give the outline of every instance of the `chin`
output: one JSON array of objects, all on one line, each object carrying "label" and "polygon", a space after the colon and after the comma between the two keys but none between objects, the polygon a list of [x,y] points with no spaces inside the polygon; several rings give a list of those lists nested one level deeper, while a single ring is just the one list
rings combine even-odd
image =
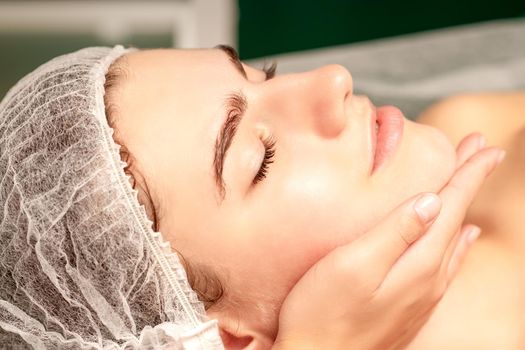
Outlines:
[{"label": "chin", "polygon": [[440,129],[426,125],[410,122],[405,130],[407,133],[407,143],[405,146],[409,148],[404,150],[408,153],[408,160],[412,165],[408,169],[412,174],[407,174],[407,176],[413,178],[416,192],[430,191],[437,192],[447,183],[454,172],[456,167],[456,153],[455,148],[448,137]]}]

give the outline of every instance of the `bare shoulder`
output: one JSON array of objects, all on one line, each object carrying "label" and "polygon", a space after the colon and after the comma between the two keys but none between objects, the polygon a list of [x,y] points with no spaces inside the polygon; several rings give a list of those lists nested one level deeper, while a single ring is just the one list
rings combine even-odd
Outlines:
[{"label": "bare shoulder", "polygon": [[417,120],[418,122],[436,127],[442,130],[456,146],[466,134],[477,131],[483,133],[486,137],[489,145],[495,145],[506,147],[515,134],[525,128],[525,91],[511,91],[507,92],[490,92],[461,94],[448,97],[432,105],[421,113]]},{"label": "bare shoulder", "polygon": [[[456,95],[439,101],[421,113],[417,121],[441,129],[455,145],[467,134],[478,130],[486,136],[488,145],[496,145],[508,150],[507,159],[488,179],[470,207],[465,222],[478,224],[482,229],[482,235],[469,252],[461,271],[430,320],[438,324],[429,338],[432,346],[424,344],[416,349],[504,349],[523,349],[525,345],[525,322],[521,311],[525,306],[525,276],[523,272],[525,261],[525,238],[523,208],[525,204],[524,160],[525,156],[525,90],[500,93],[477,93]],[[465,338],[474,334],[482,336]],[[499,286],[492,289],[485,286]]]},{"label": "bare shoulder", "polygon": [[473,222],[481,226],[485,236],[506,245],[508,249],[517,250],[525,258],[525,244],[523,208],[525,203],[525,91],[515,92],[463,94],[447,98],[431,106],[420,115],[419,122],[433,126],[443,131],[456,146],[463,137],[472,132],[481,132],[487,139],[487,145],[501,147],[507,151],[507,158],[486,181],[467,213],[466,222]]}]

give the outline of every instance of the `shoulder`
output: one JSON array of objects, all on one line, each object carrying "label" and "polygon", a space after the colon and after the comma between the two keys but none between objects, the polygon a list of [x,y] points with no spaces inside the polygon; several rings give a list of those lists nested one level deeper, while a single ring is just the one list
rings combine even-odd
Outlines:
[{"label": "shoulder", "polygon": [[423,111],[417,119],[418,122],[436,127],[442,130],[456,146],[466,134],[477,131],[483,133],[487,139],[487,144],[505,147],[515,134],[525,128],[525,91],[512,91],[510,92],[490,92],[461,94],[448,97],[439,101]]}]

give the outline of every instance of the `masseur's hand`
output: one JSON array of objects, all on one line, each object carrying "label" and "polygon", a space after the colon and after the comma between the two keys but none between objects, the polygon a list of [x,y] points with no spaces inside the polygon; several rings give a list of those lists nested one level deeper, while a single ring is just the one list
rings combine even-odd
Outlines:
[{"label": "masseur's hand", "polygon": [[502,151],[496,147],[485,148],[481,134],[470,134],[457,147],[457,169],[449,181],[438,194],[424,193],[410,199],[395,209],[378,225],[349,244],[337,248],[320,260],[301,278],[288,295],[282,306],[279,318],[279,330],[273,349],[337,349],[370,350],[403,349],[412,341],[444,294],[457,271],[469,245],[479,235],[479,228],[472,225],[461,226],[467,210],[476,194],[485,180],[502,158]]}]

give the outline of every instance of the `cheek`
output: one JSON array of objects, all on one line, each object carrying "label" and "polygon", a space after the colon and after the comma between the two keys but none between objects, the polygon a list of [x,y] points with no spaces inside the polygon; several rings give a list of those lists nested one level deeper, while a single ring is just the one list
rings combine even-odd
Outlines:
[{"label": "cheek", "polygon": [[313,264],[336,247],[351,242],[371,228],[395,207],[411,196],[424,191],[438,191],[447,181],[455,166],[455,153],[453,147],[442,133],[426,126],[421,129],[407,129],[407,136],[393,164],[381,178],[373,181],[356,175],[346,159],[340,163],[338,159],[316,158],[316,164],[301,162],[301,169],[288,164],[291,171],[284,176],[269,178],[265,190],[258,193],[257,197],[236,214],[239,226],[231,232],[239,233],[234,240],[236,253],[232,256],[241,275],[249,273],[252,279],[271,285],[276,295],[284,295]]},{"label": "cheek", "polygon": [[331,168],[319,166],[306,172],[286,177],[289,181],[281,184],[279,193],[260,202],[267,204],[258,207],[255,212],[256,216],[251,219],[252,247],[272,258],[267,263],[268,273],[282,277],[285,285],[296,282],[306,270],[335,247],[349,242],[359,235],[365,214],[371,212],[362,210],[363,201],[357,199],[365,196],[366,190],[363,184],[358,184],[356,179],[343,179],[341,173],[333,170],[333,164]]},{"label": "cheek", "polygon": [[448,181],[456,168],[456,155],[455,148],[445,134],[435,128],[412,122],[407,120],[402,143],[398,152],[394,158],[391,166],[380,176],[372,180],[370,185],[374,190],[369,192],[371,203],[368,209],[373,208],[375,219],[383,217],[400,204],[411,197],[422,192],[438,192]]}]

